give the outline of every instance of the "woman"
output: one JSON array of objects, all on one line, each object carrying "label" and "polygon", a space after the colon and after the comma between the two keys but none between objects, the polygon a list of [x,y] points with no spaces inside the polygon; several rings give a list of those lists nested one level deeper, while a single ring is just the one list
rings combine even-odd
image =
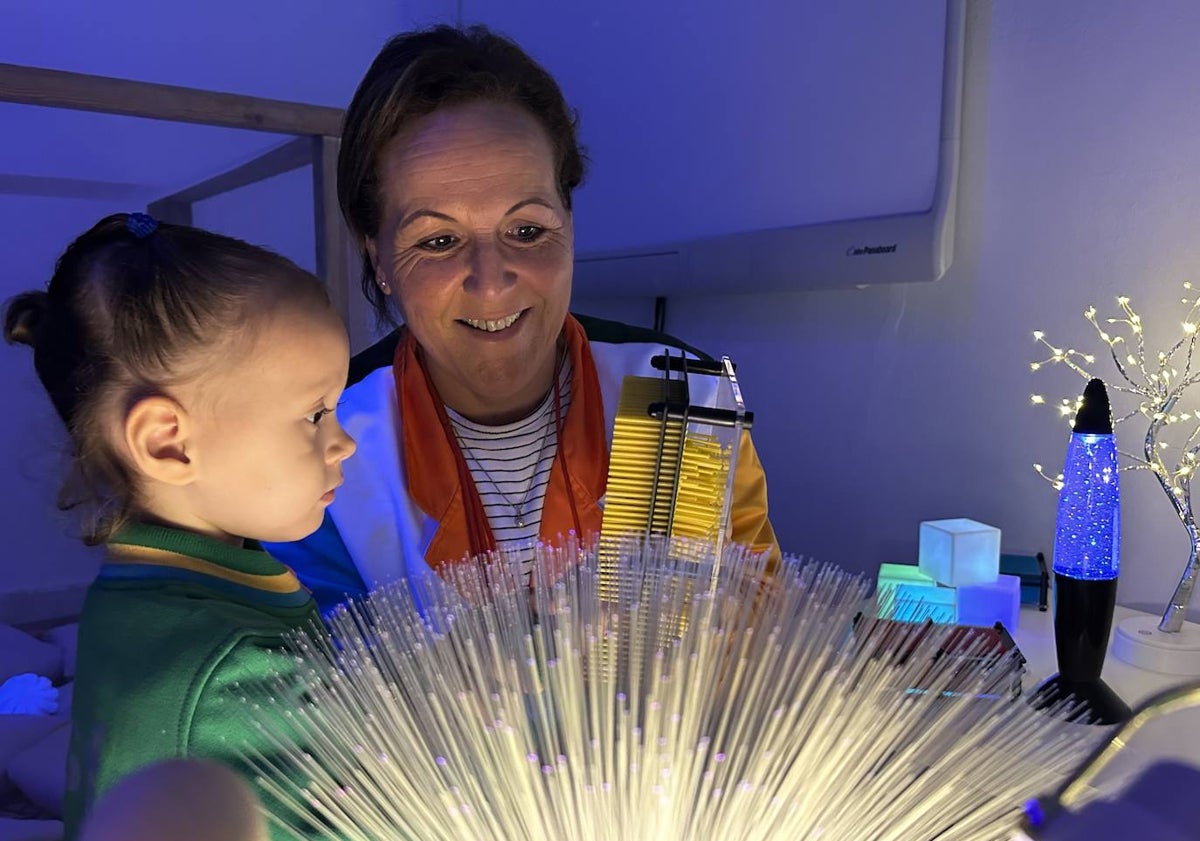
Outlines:
[{"label": "woman", "polygon": [[[489,550],[600,532],[609,443],[621,381],[628,374],[650,375],[649,358],[667,345],[698,353],[669,337],[620,324],[568,315],[573,265],[572,192],[585,173],[572,114],[553,78],[515,44],[480,27],[463,30],[443,26],[396,37],[383,48],[363,79],[347,112],[339,161],[339,201],[363,254],[363,291],[382,320],[405,325],[356,358],[338,415],[359,446],[321,529],[307,540],[270,549],[293,568],[324,608],[397,577],[417,575]],[[733,539],[758,549],[778,552],[767,514],[765,480],[748,435],[740,452],[733,510]]]}]

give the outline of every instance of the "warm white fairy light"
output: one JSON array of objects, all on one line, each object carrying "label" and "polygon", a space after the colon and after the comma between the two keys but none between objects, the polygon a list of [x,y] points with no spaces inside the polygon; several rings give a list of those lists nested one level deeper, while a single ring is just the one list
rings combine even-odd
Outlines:
[{"label": "warm white fairy light", "polygon": [[[718,566],[702,543],[680,553],[629,544],[619,553],[617,600],[602,602],[594,552],[553,585],[539,579],[533,600],[501,574],[482,584],[478,566],[458,570],[455,587],[479,595],[501,579],[497,593],[468,600],[436,581],[416,594],[397,584],[333,621],[338,648],[309,642],[296,660],[307,703],[267,702],[257,712],[277,751],[257,758],[268,794],[342,841],[513,841],[536,838],[560,841],[768,841],[803,838],[867,841],[985,841],[1008,838],[1026,798],[1052,790],[1102,736],[1101,729],[1068,723],[1066,709],[1040,713],[1011,695],[1011,680],[1020,668],[1013,654],[989,654],[980,635],[954,639],[955,628],[857,617],[870,582],[830,567],[788,561],[764,588],[761,560],[731,550]],[[569,552],[541,552],[536,569],[561,568]],[[295,698],[293,682],[282,680],[279,692]]]},{"label": "warm white fairy light", "polygon": [[[1095,306],[1088,306],[1083,315],[1093,326],[1102,342],[1107,345],[1119,377],[1106,383],[1110,392],[1127,395],[1138,403],[1135,408],[1113,419],[1118,423],[1138,416],[1149,421],[1141,454],[1121,451],[1125,470],[1149,470],[1158,480],[1190,538],[1192,547],[1187,566],[1159,627],[1165,631],[1179,631],[1200,569],[1200,541],[1190,497],[1195,460],[1200,449],[1200,417],[1194,412],[1175,411],[1185,391],[1200,381],[1200,365],[1193,366],[1200,312],[1200,296],[1185,295],[1180,301],[1188,308],[1182,322],[1183,336],[1166,350],[1147,353],[1141,317],[1133,310],[1127,295],[1116,298],[1120,314],[1104,319],[1102,327]],[[1032,337],[1050,353],[1049,357],[1029,364],[1035,373],[1048,363],[1061,363],[1088,381],[1094,376],[1085,366],[1094,364],[1094,357],[1072,349],[1058,348],[1049,342],[1042,331],[1035,331]],[[1168,462],[1169,443],[1161,438],[1167,428],[1185,422],[1193,425],[1177,456]],[[1064,398],[1058,412],[1072,425],[1080,402]],[[1061,477],[1053,480],[1038,466],[1036,472],[1061,489]],[[1184,282],[1185,292],[1193,292],[1192,283]],[[1033,401],[1037,405],[1046,402],[1036,395]],[[1125,346],[1126,350],[1118,353],[1118,346]]]}]

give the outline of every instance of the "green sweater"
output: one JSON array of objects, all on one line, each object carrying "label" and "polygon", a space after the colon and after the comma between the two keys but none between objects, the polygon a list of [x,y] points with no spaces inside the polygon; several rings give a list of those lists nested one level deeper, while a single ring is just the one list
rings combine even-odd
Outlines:
[{"label": "green sweater", "polygon": [[265,742],[244,713],[238,713],[236,695],[287,670],[290,660],[277,654],[286,632],[320,623],[314,602],[289,569],[260,550],[236,548],[198,535],[158,526],[134,525],[123,530],[107,545],[107,558],[86,597],[81,620],[64,813],[66,839],[73,840],[90,805],[119,779],[146,764],[169,758],[206,757],[222,760],[251,775],[239,758],[244,747]]}]

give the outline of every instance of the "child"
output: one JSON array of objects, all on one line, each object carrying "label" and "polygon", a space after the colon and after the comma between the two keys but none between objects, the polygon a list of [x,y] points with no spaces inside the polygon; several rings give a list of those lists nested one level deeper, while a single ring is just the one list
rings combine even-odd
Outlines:
[{"label": "child", "polygon": [[81,621],[64,821],[71,840],[93,800],[130,772],[165,758],[209,757],[237,766],[239,751],[255,737],[235,710],[237,690],[269,679],[282,660],[274,654],[286,632],[319,621],[311,598],[289,569],[266,555],[256,541],[297,541],[317,529],[341,479],[341,464],[356,447],[333,416],[348,372],[348,339],[320,281],[278,255],[233,239],[135,214],[108,216],[76,240],[60,259],[47,290],[24,293],[8,303],[4,337],[33,346],[36,372],[72,438],[75,479],[93,505],[85,540],[106,546],[106,559],[87,596]]}]

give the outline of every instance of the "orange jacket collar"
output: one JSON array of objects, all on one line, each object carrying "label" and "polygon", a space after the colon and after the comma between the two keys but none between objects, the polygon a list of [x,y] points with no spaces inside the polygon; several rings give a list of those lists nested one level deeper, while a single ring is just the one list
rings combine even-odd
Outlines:
[{"label": "orange jacket collar", "polygon": [[[459,562],[495,548],[495,542],[473,480],[448,421],[444,407],[422,362],[422,351],[410,331],[405,330],[396,350],[393,366],[398,402],[403,467],[410,496],[420,509],[439,524],[426,552],[426,561],[435,569],[446,563]],[[602,518],[600,503],[607,482],[608,454],[603,404],[596,368],[584,328],[568,314],[562,334],[572,363],[571,402],[564,416],[559,419],[557,452],[544,499],[539,537],[543,542],[557,543],[560,536],[572,531],[582,537],[599,534]]]}]

